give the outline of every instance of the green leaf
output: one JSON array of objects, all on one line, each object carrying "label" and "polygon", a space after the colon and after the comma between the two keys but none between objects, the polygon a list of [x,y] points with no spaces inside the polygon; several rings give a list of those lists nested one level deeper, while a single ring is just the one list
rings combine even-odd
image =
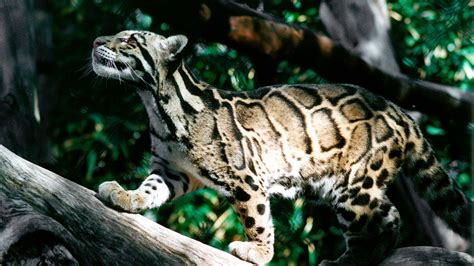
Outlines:
[{"label": "green leaf", "polygon": [[458,182],[460,186],[469,185],[472,181],[470,175],[467,173],[462,173],[457,176],[457,182]]},{"label": "green leaf", "polygon": [[428,133],[428,134],[436,136],[443,135],[445,135],[445,133],[444,129],[430,125],[429,124],[426,128],[426,129]]}]

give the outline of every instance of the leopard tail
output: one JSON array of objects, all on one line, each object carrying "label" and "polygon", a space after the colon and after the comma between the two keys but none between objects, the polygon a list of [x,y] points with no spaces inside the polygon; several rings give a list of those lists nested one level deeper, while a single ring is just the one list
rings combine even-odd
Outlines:
[{"label": "leopard tail", "polygon": [[472,214],[473,204],[463,193],[454,181],[447,174],[435,156],[433,150],[427,140],[423,139],[415,139],[406,143],[406,155],[408,159],[404,166],[404,172],[408,174],[413,180],[416,188],[421,197],[427,200],[428,203],[437,216],[446,222],[451,229],[468,239],[472,239]]}]

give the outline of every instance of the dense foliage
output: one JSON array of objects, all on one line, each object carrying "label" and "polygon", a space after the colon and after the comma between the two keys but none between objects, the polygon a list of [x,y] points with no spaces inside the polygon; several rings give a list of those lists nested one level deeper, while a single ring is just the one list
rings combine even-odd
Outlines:
[{"label": "dense foliage", "polygon": [[[108,0],[72,0],[68,1],[54,1],[53,8],[55,75],[53,106],[48,123],[52,149],[56,162],[55,171],[93,189],[103,181],[116,179],[129,188],[136,188],[147,174],[149,156],[148,121],[142,104],[132,89],[116,81],[97,78],[91,71],[89,56],[93,39],[98,36],[112,34],[125,29],[146,29],[169,35],[175,32],[165,23],[144,14],[130,3]],[[474,50],[472,31],[473,10],[469,0],[450,1],[400,0],[389,2],[393,39],[398,61],[403,71],[411,76],[455,86],[465,90],[473,90],[474,62]],[[280,205],[274,215],[276,226],[276,250],[273,265],[313,264],[323,258],[336,258],[343,250],[344,246],[341,235],[335,226],[335,219],[330,210],[323,207],[315,208],[304,199],[298,199],[294,202],[277,199],[272,203]],[[202,190],[183,197],[156,210],[145,212],[146,216],[179,232],[224,250],[232,240],[243,239],[243,231],[230,205],[212,190]],[[255,70],[249,58],[221,44],[211,43],[194,43],[186,60],[197,75],[213,85],[232,90],[254,90]],[[469,135],[474,128],[452,129],[432,118],[424,129],[434,143],[442,161],[470,197],[474,198],[469,150],[464,143],[456,143],[452,132]],[[303,0],[286,1],[274,0],[265,5],[266,10],[290,22],[323,31],[322,25],[318,18],[317,1]],[[318,83],[324,81],[315,72],[282,61],[278,69],[279,81],[291,83]]]}]

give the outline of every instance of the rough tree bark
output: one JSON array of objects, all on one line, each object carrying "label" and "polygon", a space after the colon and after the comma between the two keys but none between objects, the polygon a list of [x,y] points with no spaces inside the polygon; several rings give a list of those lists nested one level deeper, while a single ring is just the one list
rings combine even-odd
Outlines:
[{"label": "rough tree bark", "polygon": [[46,137],[44,131],[40,125],[40,118],[39,104],[36,81],[36,42],[34,30],[33,1],[29,0],[0,0],[0,117],[0,143],[31,160],[40,163],[48,162]]},{"label": "rough tree bark", "polygon": [[226,253],[174,232],[140,215],[120,213],[107,207],[94,196],[94,192],[31,163],[19,157],[0,145],[0,263],[29,262],[35,263],[46,260],[58,263],[65,262],[84,265],[122,264],[144,265],[151,262],[155,262],[161,265],[251,265]]},{"label": "rough tree bark", "polygon": [[387,5],[385,0],[348,0],[344,1],[332,0],[322,0],[319,9],[319,15],[327,32],[334,41],[341,44],[345,48],[360,57],[373,66],[377,67],[383,71],[389,73],[400,73],[399,67],[396,61],[395,54],[389,37],[390,21]]},{"label": "rough tree bark", "polygon": [[[21,158],[0,145],[0,264],[7,265],[50,263],[64,265],[109,265],[147,265],[151,264],[168,265],[251,265],[225,252],[216,249],[172,231],[138,214],[120,213],[107,207],[95,197],[95,193],[91,191]],[[474,259],[467,254],[429,247],[411,247],[397,250],[383,262],[383,265],[397,265],[409,263],[413,265],[429,265],[433,262],[452,262],[458,265],[472,265]]]},{"label": "rough tree bark", "polygon": [[473,257],[465,253],[457,252],[450,252],[443,248],[419,246],[420,247],[411,247],[401,248],[394,251],[389,257],[379,264],[379,266],[399,266],[401,265],[408,266],[441,265],[473,265],[474,261]]},{"label": "rough tree bark", "polygon": [[[421,112],[434,115],[449,121],[454,118],[459,122],[466,123],[471,121],[471,112],[474,105],[474,93],[464,92],[451,87],[415,79],[396,73],[388,73],[370,65],[360,57],[355,55],[342,46],[320,33],[294,25],[289,25],[280,19],[229,0],[204,0],[194,1],[157,0],[153,1],[138,1],[135,5],[159,20],[167,22],[175,28],[194,38],[203,38],[208,41],[218,41],[238,50],[246,52],[253,57],[265,57],[270,62],[286,60],[313,69],[330,81],[351,83],[360,85],[378,94],[382,95],[408,109],[415,109]],[[186,16],[186,20],[180,19]]]}]

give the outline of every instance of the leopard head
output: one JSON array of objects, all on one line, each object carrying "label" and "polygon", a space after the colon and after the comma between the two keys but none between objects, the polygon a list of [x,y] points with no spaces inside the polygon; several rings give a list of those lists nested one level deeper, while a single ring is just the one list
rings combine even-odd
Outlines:
[{"label": "leopard head", "polygon": [[148,84],[157,83],[161,75],[165,75],[168,65],[172,62],[177,60],[181,52],[187,43],[187,38],[182,35],[176,35],[167,38],[151,32],[145,31],[123,31],[111,36],[103,36],[96,38],[93,44],[92,57],[92,64],[94,72],[99,76]]}]

